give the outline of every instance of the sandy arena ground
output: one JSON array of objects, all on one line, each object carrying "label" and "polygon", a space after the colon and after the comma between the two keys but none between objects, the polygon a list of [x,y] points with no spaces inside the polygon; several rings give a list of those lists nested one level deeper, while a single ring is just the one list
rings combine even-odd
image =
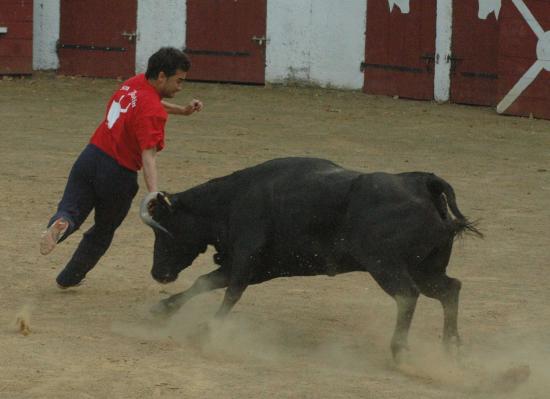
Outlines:
[{"label": "sandy arena ground", "polygon": [[[138,205],[145,192],[142,186],[130,214],[118,232],[110,250],[80,288],[60,291],[53,282],[91,221],[47,257],[39,255],[38,240],[61,195],[69,169],[104,114],[105,103],[119,82],[108,80],[60,78],[44,73],[31,80],[0,80],[1,195],[0,298],[0,398],[391,398],[548,398],[550,390],[550,200],[550,121],[497,116],[492,109],[400,100],[348,92],[307,88],[255,87],[189,83],[174,101],[184,103],[195,95],[205,102],[205,111],[191,117],[172,117],[167,126],[167,148],[159,155],[160,188],[178,192],[206,180],[272,158],[284,156],[314,156],[328,158],[347,167],[367,172],[424,170],[436,173],[453,183],[462,212],[476,221],[487,237],[483,240],[468,237],[456,244],[448,274],[463,280],[459,325],[464,343],[458,358],[446,358],[441,349],[442,314],[439,303],[422,297],[418,306],[410,333],[410,357],[401,368],[394,365],[388,348],[395,317],[395,304],[366,273],[354,273],[335,277],[287,278],[249,287],[225,324],[212,326],[211,336],[200,336],[200,324],[212,317],[224,293],[220,291],[197,297],[169,321],[155,321],[148,309],[162,298],[187,288],[199,275],[211,270],[211,251],[200,258],[172,285],[160,286],[151,279],[153,233],[138,220]],[[18,317],[31,327],[28,336],[20,333],[15,322]]]}]

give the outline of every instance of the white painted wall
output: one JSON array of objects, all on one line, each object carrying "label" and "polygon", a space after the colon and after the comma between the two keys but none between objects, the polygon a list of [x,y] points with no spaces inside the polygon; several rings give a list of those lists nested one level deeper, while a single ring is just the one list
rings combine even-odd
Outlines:
[{"label": "white painted wall", "polygon": [[[266,81],[276,83],[295,81],[317,85],[360,90],[363,84],[363,75],[358,68],[364,59],[366,20],[366,0],[267,0],[267,15]],[[185,47],[186,23],[186,0],[138,0],[136,56],[136,73],[145,71],[149,56],[162,46]],[[59,34],[60,0],[34,0],[34,34],[33,67],[38,70],[58,68],[59,63],[55,47]],[[450,53],[452,22],[452,0],[438,0],[438,9],[436,51],[439,57],[435,67],[435,98],[439,101],[447,101],[449,97],[450,79],[450,65],[446,58]]]},{"label": "white painted wall", "polygon": [[137,31],[138,35],[136,45],[136,72],[142,72],[146,71],[148,58],[161,47],[170,46],[182,49],[185,47],[186,33],[186,0],[138,0],[137,19]]},{"label": "white painted wall", "polygon": [[[138,0],[137,30],[138,34],[136,45],[136,71],[141,72],[145,70],[149,56],[163,46],[171,46],[183,48],[185,43],[185,32],[186,0]],[[33,69],[40,70],[58,69],[59,61],[56,50],[56,46],[60,33],[60,0],[34,0],[34,14]]]},{"label": "white painted wall", "polygon": [[60,66],[56,51],[56,43],[59,38],[60,22],[60,0],[34,0],[34,7],[33,34],[33,69],[38,70],[45,70],[56,69]]},{"label": "white painted wall", "polygon": [[450,96],[450,81],[451,65],[449,57],[451,56],[452,24],[452,0],[437,0],[436,36],[436,53],[434,75],[434,97],[437,102],[445,102],[449,100]]},{"label": "white painted wall", "polygon": [[349,89],[360,89],[363,83],[363,75],[359,69],[360,63],[364,60],[366,16],[366,0],[342,0],[337,2],[330,0],[268,0],[267,15],[266,82],[280,82],[295,81]]}]

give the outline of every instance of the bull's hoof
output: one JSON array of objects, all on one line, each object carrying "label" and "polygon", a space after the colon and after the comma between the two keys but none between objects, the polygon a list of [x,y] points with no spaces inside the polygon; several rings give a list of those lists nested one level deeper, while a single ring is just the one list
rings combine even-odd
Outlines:
[{"label": "bull's hoof", "polygon": [[459,336],[453,336],[443,340],[445,341],[443,343],[445,351],[447,355],[448,356],[454,359],[458,359],[460,356],[460,347],[463,345]]},{"label": "bull's hoof", "polygon": [[410,350],[407,344],[393,344],[392,342],[391,348],[393,359],[396,364],[399,365],[401,364],[408,358]]},{"label": "bull's hoof", "polygon": [[198,324],[189,334],[187,337],[190,341],[192,343],[202,348],[210,342],[212,330],[209,322],[203,321]]},{"label": "bull's hoof", "polygon": [[154,315],[158,317],[168,317],[175,313],[178,308],[173,302],[170,302],[166,300],[162,300],[158,302],[158,303],[151,307],[150,312]]},{"label": "bull's hoof", "polygon": [[209,322],[205,321],[198,323],[196,330],[196,333],[201,335],[203,336],[207,336],[212,333],[211,332],[212,330]]}]

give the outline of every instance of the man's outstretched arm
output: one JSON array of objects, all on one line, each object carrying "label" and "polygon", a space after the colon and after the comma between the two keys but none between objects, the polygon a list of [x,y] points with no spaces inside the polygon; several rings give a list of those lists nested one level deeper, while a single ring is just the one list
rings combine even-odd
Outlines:
[{"label": "man's outstretched arm", "polygon": [[187,105],[183,106],[167,102],[168,101],[162,100],[161,102],[165,109],[167,113],[171,114],[186,115],[186,116],[202,110],[203,104],[200,100],[194,99]]}]

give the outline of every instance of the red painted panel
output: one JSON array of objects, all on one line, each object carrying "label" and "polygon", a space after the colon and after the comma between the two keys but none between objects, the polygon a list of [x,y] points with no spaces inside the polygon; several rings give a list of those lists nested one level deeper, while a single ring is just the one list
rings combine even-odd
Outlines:
[{"label": "red painted panel", "polygon": [[16,56],[0,56],[0,75],[27,75],[32,74],[32,63],[29,63],[29,57],[25,56],[20,57]]},{"label": "red painted panel", "polygon": [[[192,61],[192,66],[187,79],[196,80],[257,83],[262,85],[265,80],[265,52],[266,18],[267,9],[266,0],[187,0],[187,19],[186,50]],[[254,37],[259,38],[265,38],[263,42],[253,40]]]},{"label": "red painted panel", "polygon": [[[515,2],[509,1],[503,2],[501,14],[500,28],[498,71],[499,75],[498,90],[498,111],[506,114],[526,116],[532,115],[536,117],[550,119],[550,72],[546,68],[550,69],[549,60],[538,60],[537,49],[539,38],[535,32],[539,30],[541,35],[550,30],[550,2],[546,0],[521,0]],[[545,39],[541,37],[542,41],[546,40],[550,47],[550,39]],[[529,21],[532,14],[533,20]]]},{"label": "red painted panel", "polygon": [[6,21],[33,22],[33,0],[2,0],[0,3],[0,24]]},{"label": "red painted panel", "polygon": [[28,74],[32,73],[32,44],[33,24],[32,20],[33,14],[33,0],[2,0],[0,3],[0,27],[7,27],[7,34],[0,34],[0,74]]},{"label": "red painted panel", "polygon": [[434,68],[436,13],[436,0],[410,0],[410,8],[409,13],[404,13],[395,5],[391,12],[388,0],[368,0],[367,16],[366,49],[364,68],[365,77],[363,90],[369,94],[397,95],[401,97],[420,99],[432,99],[434,94]]},{"label": "red painted panel", "polygon": [[14,57],[12,56],[30,58],[32,61],[33,46],[31,40],[7,39],[0,39],[2,43],[0,47],[0,57]]},{"label": "red painted panel", "polygon": [[499,23],[494,12],[488,15],[486,19],[480,19],[478,15],[479,5],[479,0],[453,0],[453,16],[452,49],[453,59],[451,65],[451,98],[453,102],[459,103],[494,106],[497,102]]},{"label": "red painted panel", "polygon": [[533,31],[526,22],[514,5],[510,1],[510,4],[505,4],[501,14],[501,23],[503,27],[500,33],[499,53],[500,57],[508,57],[531,58],[535,57],[536,52],[537,38]]},{"label": "red painted panel", "polygon": [[15,39],[25,39],[32,42],[33,36],[33,21],[28,21],[22,22],[16,21],[18,22],[10,22],[7,24],[0,22],[0,26],[8,26],[8,32],[9,36],[4,36],[4,38]]},{"label": "red painted panel", "polygon": [[100,77],[129,77],[135,73],[135,36],[130,39],[123,33],[136,33],[137,15],[137,0],[121,0],[117,1],[105,0],[61,0],[60,46],[58,52],[60,63],[59,74],[78,75]]}]

